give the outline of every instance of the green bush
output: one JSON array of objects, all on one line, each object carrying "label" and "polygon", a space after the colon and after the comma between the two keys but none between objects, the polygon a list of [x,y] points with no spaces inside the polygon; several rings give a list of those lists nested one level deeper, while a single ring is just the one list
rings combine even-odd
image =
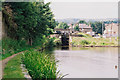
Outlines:
[{"label": "green bush", "polygon": [[25,64],[28,71],[33,80],[38,78],[38,79],[42,80],[45,79],[45,80],[49,78],[56,79],[57,78],[57,74],[59,74],[55,71],[57,70],[56,66],[56,62],[53,56],[52,57],[44,53],[41,53],[37,51],[31,50],[29,51],[25,51],[22,57],[24,59],[22,59],[24,64]]},{"label": "green bush", "polygon": [[48,39],[48,41],[46,45],[48,47],[54,47],[55,45],[54,41],[55,39],[56,38],[52,38]]},{"label": "green bush", "polygon": [[91,43],[86,40],[83,40],[81,41],[80,42],[81,45],[86,45]]},{"label": "green bush", "polygon": [[96,42],[92,42],[93,45],[96,45]]},{"label": "green bush", "polygon": [[106,43],[102,42],[101,45],[109,45]]},{"label": "green bush", "polygon": [[36,37],[33,42],[34,42],[33,45],[34,46],[38,46],[42,47],[45,46],[46,41],[47,43],[47,38],[44,36],[40,37]]},{"label": "green bush", "polygon": [[62,45],[61,40],[59,38],[55,38],[54,40],[55,46],[59,46]]}]

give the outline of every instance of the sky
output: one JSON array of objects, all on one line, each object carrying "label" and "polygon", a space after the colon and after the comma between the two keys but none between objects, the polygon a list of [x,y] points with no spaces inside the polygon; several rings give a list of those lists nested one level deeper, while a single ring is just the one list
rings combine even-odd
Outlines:
[{"label": "sky", "polygon": [[93,0],[69,0],[70,1],[66,0],[47,0],[44,2],[51,2],[51,6],[50,4],[51,10],[52,10],[55,17],[55,19],[59,19],[72,18],[78,18],[93,19],[100,19],[113,18],[117,18],[118,16],[118,2],[119,0],[95,0],[97,1]]}]

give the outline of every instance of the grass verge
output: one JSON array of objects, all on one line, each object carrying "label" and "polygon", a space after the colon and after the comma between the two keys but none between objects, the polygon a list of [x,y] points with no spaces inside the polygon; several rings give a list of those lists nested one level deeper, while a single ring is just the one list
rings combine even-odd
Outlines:
[{"label": "grass verge", "polygon": [[5,68],[4,69],[4,73],[3,77],[4,79],[7,78],[15,78],[13,79],[18,78],[25,78],[23,72],[22,74],[22,70],[20,66],[21,66],[21,54],[20,54],[16,56],[9,61],[8,62]]}]

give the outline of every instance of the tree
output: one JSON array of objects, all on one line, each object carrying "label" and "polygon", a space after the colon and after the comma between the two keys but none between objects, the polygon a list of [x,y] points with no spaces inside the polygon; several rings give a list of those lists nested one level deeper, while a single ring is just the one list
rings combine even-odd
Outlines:
[{"label": "tree", "polygon": [[61,22],[61,24],[60,22],[56,28],[64,29],[68,29],[70,27],[66,24],[68,23]]},{"label": "tree", "polygon": [[87,22],[83,20],[81,20],[77,23],[82,24],[87,24]]},{"label": "tree", "polygon": [[77,24],[74,28],[75,31],[79,31],[79,26]]},{"label": "tree", "polygon": [[[26,40],[27,40],[30,45],[32,45],[33,41],[35,41],[38,37],[41,38],[42,38],[43,35],[47,36],[45,37],[49,36],[50,33],[52,33],[52,31],[56,25],[55,21],[54,16],[51,11],[49,6],[50,4],[51,3],[46,3],[46,4],[43,2],[18,2],[20,3],[16,2],[8,2],[4,4],[4,12],[3,11],[4,17],[7,15],[8,15],[11,20],[11,22],[15,23],[16,25],[16,27],[10,23],[8,23],[9,21],[5,24],[9,24],[8,27],[9,29],[9,27],[12,29],[8,30],[8,31],[12,32],[9,34],[10,38],[12,36],[12,38],[14,37],[16,39],[20,39],[20,40],[24,38]],[[11,11],[12,16],[11,16],[5,13],[6,12],[7,12],[5,8],[5,6],[9,7]],[[11,36],[11,33],[15,33],[15,35],[12,35]],[[5,19],[7,19],[6,17]]]},{"label": "tree", "polygon": [[[90,23],[93,31],[97,33],[98,34],[102,34],[102,22],[93,22],[95,23]],[[105,25],[103,23],[103,32],[105,29]]]},{"label": "tree", "polygon": [[97,28],[95,24],[96,23],[92,23],[92,21],[90,24],[92,28],[93,31],[97,33],[97,29],[96,31]]}]

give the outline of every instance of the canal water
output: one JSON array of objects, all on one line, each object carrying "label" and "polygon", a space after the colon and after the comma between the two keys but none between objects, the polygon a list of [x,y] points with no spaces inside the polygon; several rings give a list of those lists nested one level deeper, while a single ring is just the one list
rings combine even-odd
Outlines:
[{"label": "canal water", "polygon": [[57,61],[58,60],[60,61],[56,64],[58,65],[57,70],[60,70],[60,73],[63,75],[67,75],[63,78],[117,78],[118,76],[118,68],[115,67],[118,65],[118,48],[116,47],[102,47],[90,48],[86,48],[70,47],[60,47],[62,48],[57,48],[54,50],[54,54]]}]

